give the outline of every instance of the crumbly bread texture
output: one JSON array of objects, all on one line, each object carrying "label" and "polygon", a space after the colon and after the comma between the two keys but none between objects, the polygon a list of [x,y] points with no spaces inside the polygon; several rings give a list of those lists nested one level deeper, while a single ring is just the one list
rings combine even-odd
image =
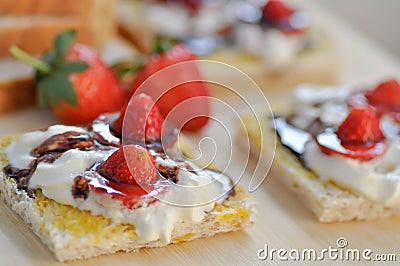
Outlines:
[{"label": "crumbly bread texture", "polygon": [[[26,192],[18,190],[15,181],[9,178],[1,170],[0,175],[0,186],[1,194],[6,202],[23,220],[32,230],[52,251],[58,260],[62,262],[93,257],[104,254],[110,254],[120,251],[130,252],[141,248],[160,247],[168,244],[157,241],[145,243],[140,242],[133,225],[127,224],[114,224],[112,219],[101,216],[93,216],[87,211],[81,211],[70,206],[60,204],[44,196],[37,190],[35,199],[28,197]],[[255,210],[255,206],[251,197],[237,186],[235,195],[228,198],[221,203],[217,203],[212,211],[207,214],[201,223],[187,222],[177,223],[172,233],[172,243],[177,243],[203,237],[209,237],[218,233],[234,231],[247,227],[253,223],[253,217]],[[0,148],[2,149],[19,137],[12,136],[0,138]],[[5,154],[0,152],[0,165],[2,169],[7,162]]]},{"label": "crumbly bread texture", "polygon": [[[315,173],[304,168],[297,158],[285,147],[281,144],[278,137],[274,160],[271,171],[271,178],[277,178],[297,196],[316,216],[320,222],[325,223],[342,222],[356,220],[370,220],[390,217],[400,214],[399,210],[385,207],[381,203],[374,202],[361,195],[357,195],[345,188],[340,187],[331,182],[322,182]],[[261,130],[263,133],[263,142],[261,139],[261,133],[257,122],[253,116],[245,116],[244,121],[251,144],[251,150],[254,155],[258,155],[262,147],[265,153],[270,155],[274,151],[273,135],[275,132],[269,126],[267,114],[258,117],[266,118],[261,125]]]}]

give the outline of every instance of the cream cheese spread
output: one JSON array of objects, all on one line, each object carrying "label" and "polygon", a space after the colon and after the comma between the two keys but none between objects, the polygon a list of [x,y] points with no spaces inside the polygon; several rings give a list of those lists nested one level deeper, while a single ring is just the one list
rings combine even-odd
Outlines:
[{"label": "cream cheese spread", "polygon": [[[389,142],[388,150],[381,156],[365,162],[334,154],[328,155],[322,152],[315,140],[311,140],[306,144],[302,158],[306,166],[313,170],[322,181],[331,181],[358,194],[360,194],[374,201],[382,203],[385,207],[400,208],[400,141],[399,137],[400,125],[388,116],[384,116],[381,120],[381,127],[384,134]],[[320,89],[301,87],[296,91],[292,122],[297,127],[306,131],[312,121],[318,118],[325,124],[333,126],[338,126],[346,117],[349,111],[346,103],[346,99],[352,91],[347,88],[332,88]]]},{"label": "cream cheese spread", "polygon": [[288,66],[294,61],[302,47],[304,36],[290,36],[283,33],[277,29],[264,29],[258,24],[239,23],[236,27],[235,32],[235,36],[236,42],[239,48],[254,55],[258,56],[263,59],[265,66],[271,69],[280,69]]},{"label": "cream cheese spread", "polygon": [[229,16],[223,7],[223,3],[216,3],[203,6],[198,12],[192,13],[189,9],[177,4],[158,4],[154,3],[146,6],[146,17],[148,18],[150,25],[155,32],[159,34],[180,39],[184,39],[195,35],[204,36],[217,34],[222,29],[229,26],[232,22],[232,16]]}]

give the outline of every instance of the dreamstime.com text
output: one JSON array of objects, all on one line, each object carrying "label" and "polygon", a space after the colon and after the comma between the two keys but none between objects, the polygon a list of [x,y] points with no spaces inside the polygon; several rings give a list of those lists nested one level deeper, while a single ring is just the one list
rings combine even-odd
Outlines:
[{"label": "dreamstime.com text", "polygon": [[259,260],[280,261],[322,261],[326,260],[337,261],[369,261],[374,262],[379,261],[384,262],[397,261],[397,256],[393,253],[376,253],[370,249],[365,249],[347,248],[348,242],[345,238],[339,237],[336,242],[336,247],[330,246],[319,251],[311,248],[309,249],[290,249],[290,250],[281,248],[279,249],[270,248],[267,244],[262,248],[257,251],[257,256]]}]

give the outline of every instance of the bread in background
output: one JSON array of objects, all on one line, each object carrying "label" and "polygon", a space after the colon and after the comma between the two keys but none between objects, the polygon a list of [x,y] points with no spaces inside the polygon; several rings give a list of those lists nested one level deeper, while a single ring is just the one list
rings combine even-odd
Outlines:
[{"label": "bread in background", "polygon": [[9,55],[9,47],[14,44],[29,53],[36,54],[40,54],[49,49],[56,34],[66,29],[75,28],[78,32],[77,41],[100,49],[104,44],[114,33],[116,25],[115,22],[115,9],[116,0],[72,0],[68,1],[54,0],[20,0],[17,5],[11,5],[9,0],[0,0],[0,57]]},{"label": "bread in background", "polygon": [[40,55],[51,47],[54,37],[60,32],[72,28],[77,29],[77,36],[76,41],[101,49],[114,34],[116,26],[115,19],[115,8],[117,0],[4,0],[0,0],[0,113],[3,113],[31,106],[35,104],[35,91],[33,79],[33,69],[10,57],[9,49],[13,44],[33,55]]}]

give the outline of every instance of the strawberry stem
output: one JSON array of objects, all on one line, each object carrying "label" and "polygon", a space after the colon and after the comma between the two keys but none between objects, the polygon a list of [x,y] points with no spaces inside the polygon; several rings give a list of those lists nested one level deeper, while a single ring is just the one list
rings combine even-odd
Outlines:
[{"label": "strawberry stem", "polygon": [[48,74],[50,72],[51,68],[49,65],[31,56],[19,48],[15,46],[13,46],[10,48],[10,52],[13,56],[29,65],[30,65],[40,72],[44,74]]},{"label": "strawberry stem", "polygon": [[139,55],[135,57],[133,61],[122,61],[118,62],[111,66],[111,67],[118,77],[122,77],[126,75],[138,73],[144,66],[147,62],[148,58],[143,55]]},{"label": "strawberry stem", "polygon": [[157,35],[154,40],[152,53],[155,54],[161,54],[166,52],[171,49],[175,42],[173,39],[159,36],[160,35]]}]

